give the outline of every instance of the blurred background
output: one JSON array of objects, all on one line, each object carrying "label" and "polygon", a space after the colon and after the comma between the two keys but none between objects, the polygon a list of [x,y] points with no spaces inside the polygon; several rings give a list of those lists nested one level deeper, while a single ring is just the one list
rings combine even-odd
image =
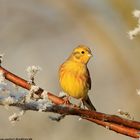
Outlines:
[{"label": "blurred background", "polygon": [[[3,66],[12,72],[26,79],[28,78],[25,70],[28,66],[35,65],[39,65],[43,70],[36,76],[36,83],[43,88],[58,95],[60,91],[60,88],[58,82],[58,70],[59,66],[70,54],[75,47],[80,44],[84,44],[90,47],[94,56],[90,61],[88,65],[92,80],[92,90],[88,93],[97,110],[105,113],[114,114],[120,109],[127,111],[137,120],[140,121],[140,114],[139,110],[140,98],[137,94],[136,89],[140,89],[140,36],[137,36],[134,40],[130,40],[127,33],[128,31],[133,29],[137,24],[137,20],[132,15],[132,11],[136,9],[140,9],[140,1],[136,0],[129,0],[125,1],[121,0],[61,0],[60,1],[54,0],[0,0],[0,53],[5,53]],[[19,112],[20,111],[14,108],[9,108],[7,111],[4,107],[0,107],[1,111],[0,112],[0,138],[30,137],[34,140],[78,140],[76,139],[85,140],[89,139],[100,140],[109,140],[113,139],[126,140],[130,140],[131,138],[115,133],[97,125],[84,120],[78,121],[78,117],[69,116],[60,122],[59,123],[51,121],[48,117],[49,113],[41,113],[29,111],[22,117],[20,121],[13,125],[8,121],[8,117],[15,112]]]}]

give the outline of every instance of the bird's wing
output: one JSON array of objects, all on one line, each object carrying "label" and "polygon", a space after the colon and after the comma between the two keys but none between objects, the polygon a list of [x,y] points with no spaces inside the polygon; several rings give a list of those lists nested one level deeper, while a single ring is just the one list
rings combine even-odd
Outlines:
[{"label": "bird's wing", "polygon": [[87,75],[88,73],[87,77],[87,81],[89,89],[90,91],[91,87],[91,81],[90,74],[88,68],[87,69]]}]

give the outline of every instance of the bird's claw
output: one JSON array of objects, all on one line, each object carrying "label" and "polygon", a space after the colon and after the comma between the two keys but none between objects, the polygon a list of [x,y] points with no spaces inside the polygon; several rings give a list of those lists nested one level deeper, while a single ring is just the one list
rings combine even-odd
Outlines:
[{"label": "bird's claw", "polygon": [[69,100],[69,96],[65,97],[64,98],[64,104],[67,105],[71,104]]}]

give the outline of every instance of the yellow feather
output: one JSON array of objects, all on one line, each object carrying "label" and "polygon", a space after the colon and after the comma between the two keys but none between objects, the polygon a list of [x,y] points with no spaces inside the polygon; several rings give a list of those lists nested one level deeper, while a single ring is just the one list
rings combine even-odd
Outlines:
[{"label": "yellow feather", "polygon": [[86,73],[86,71],[87,73],[86,68],[84,64],[77,64],[76,62],[70,61],[65,62],[61,67],[60,72],[60,84],[62,88],[64,91],[65,92],[69,95],[73,97],[78,99],[80,98],[84,98],[87,94],[88,91],[86,83],[87,82],[86,75],[87,77]]},{"label": "yellow feather", "polygon": [[64,92],[66,92],[68,95],[73,97],[77,99],[82,99],[84,105],[86,105],[89,109],[94,110],[96,110],[94,106],[92,104],[87,94],[88,94],[88,90],[89,90],[91,86],[91,82],[89,72],[87,68],[87,64],[91,56],[92,56],[91,51],[89,48],[83,45],[81,45],[76,48],[75,48],[69,58],[60,66],[59,73],[59,79],[60,85]]}]

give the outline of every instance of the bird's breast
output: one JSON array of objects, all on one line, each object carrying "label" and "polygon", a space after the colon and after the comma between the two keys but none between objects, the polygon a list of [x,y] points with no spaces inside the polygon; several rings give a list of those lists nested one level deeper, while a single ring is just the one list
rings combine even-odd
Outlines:
[{"label": "bird's breast", "polygon": [[60,83],[60,84],[62,88],[64,91],[65,92],[69,95],[75,98],[80,99],[78,98],[83,98],[87,95],[88,89],[87,84],[86,67],[81,65],[79,66],[80,65],[69,64],[65,64],[61,66],[59,73],[60,79],[59,77]]}]

